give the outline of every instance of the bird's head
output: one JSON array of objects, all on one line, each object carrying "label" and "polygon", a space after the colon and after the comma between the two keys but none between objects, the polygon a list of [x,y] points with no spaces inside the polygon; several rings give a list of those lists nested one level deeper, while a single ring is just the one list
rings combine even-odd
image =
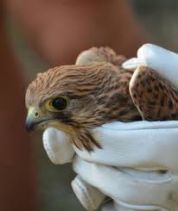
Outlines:
[{"label": "bird's head", "polygon": [[97,124],[97,120],[95,115],[97,111],[97,103],[98,101],[97,96],[101,95],[102,86],[104,86],[107,79],[104,73],[108,72],[111,67],[110,64],[102,64],[97,64],[78,66],[74,65],[62,66],[51,69],[43,73],[38,74],[36,79],[32,81],[27,90],[26,95],[26,105],[28,112],[26,122],[26,126],[28,130],[31,130],[45,128],[51,126],[58,128],[66,132],[70,132],[70,128],[74,126],[76,127],[80,127],[83,125],[90,125]]}]

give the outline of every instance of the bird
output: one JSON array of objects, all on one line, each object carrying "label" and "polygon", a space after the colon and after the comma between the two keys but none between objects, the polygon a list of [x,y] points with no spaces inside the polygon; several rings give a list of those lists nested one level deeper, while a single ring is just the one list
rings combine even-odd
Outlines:
[{"label": "bird", "polygon": [[28,112],[26,120],[26,127],[28,131],[43,129],[50,127],[54,127],[66,133],[70,138],[72,144],[79,149],[91,152],[96,148],[102,149],[102,146],[95,140],[90,131],[95,128],[109,122],[118,121],[126,122],[146,120],[153,121],[174,120],[178,119],[178,92],[173,85],[149,67],[143,66],[138,66],[137,68],[128,70],[122,68],[122,64],[126,59],[123,55],[116,55],[115,51],[108,47],[93,47],[79,54],[75,64],[59,66],[50,69],[45,72],[37,74],[37,76],[29,85],[26,92],[25,101]]}]

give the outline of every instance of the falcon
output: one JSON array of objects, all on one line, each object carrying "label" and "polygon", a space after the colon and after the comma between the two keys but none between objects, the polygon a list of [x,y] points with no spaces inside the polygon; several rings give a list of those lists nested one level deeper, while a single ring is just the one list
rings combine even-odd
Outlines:
[{"label": "falcon", "polygon": [[127,58],[119,56],[111,49],[107,47],[100,48],[92,48],[81,53],[78,57],[75,65],[66,65],[52,68],[45,72],[38,74],[35,80],[31,82],[27,89],[25,101],[28,112],[26,122],[26,128],[30,131],[37,129],[44,129],[48,127],[54,127],[65,132],[70,137],[71,143],[81,150],[85,149],[91,151],[96,147],[103,148],[92,136],[90,130],[103,124],[115,121],[120,121],[124,122],[144,120],[152,121],[173,120],[178,119],[178,93],[171,83],[167,81],[150,68],[144,66],[140,66],[135,69],[127,70],[122,68],[122,64]]}]

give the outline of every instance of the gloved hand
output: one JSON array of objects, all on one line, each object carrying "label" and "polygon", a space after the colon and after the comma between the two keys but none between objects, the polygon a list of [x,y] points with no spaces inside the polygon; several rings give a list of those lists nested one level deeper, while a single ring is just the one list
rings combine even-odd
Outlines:
[{"label": "gloved hand", "polygon": [[[44,147],[51,161],[57,164],[60,164],[72,161],[74,155],[74,149],[77,155],[74,160],[74,170],[78,175],[72,183],[73,190],[77,195],[83,205],[90,210],[94,210],[102,202],[106,195],[113,199],[115,203],[105,205],[102,210],[117,210],[121,211],[126,210],[169,210],[174,211],[178,210],[178,166],[177,162],[178,158],[178,121],[154,122],[139,121],[141,122],[123,123],[118,122],[104,125],[93,130],[92,133],[96,140],[102,145],[103,149],[97,149],[93,152],[81,151],[74,147],[70,144],[67,135],[53,128],[49,128],[44,132],[43,139]],[[138,49],[138,57],[127,61],[123,64],[124,68],[133,68],[140,64],[147,65],[155,70],[164,77],[172,82],[175,87],[178,87],[178,60],[178,55],[157,46],[147,44]]]}]

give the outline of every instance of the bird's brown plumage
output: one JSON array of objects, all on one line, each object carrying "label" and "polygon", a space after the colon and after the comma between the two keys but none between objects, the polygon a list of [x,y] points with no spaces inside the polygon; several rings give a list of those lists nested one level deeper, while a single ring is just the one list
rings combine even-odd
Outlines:
[{"label": "bird's brown plumage", "polygon": [[[84,148],[90,151],[96,146],[101,147],[92,137],[89,130],[95,127],[115,120],[122,121],[132,121],[144,119],[152,120],[173,119],[178,119],[178,95],[176,90],[166,81],[160,77],[154,72],[148,68],[145,67],[137,68],[135,75],[135,70],[125,70],[119,65],[126,59],[123,57],[119,57],[111,50],[107,48],[92,48],[89,53],[87,58],[87,54],[81,55],[77,61],[77,65],[69,65],[56,67],[51,69],[46,72],[38,74],[37,78],[29,85],[26,95],[26,104],[27,108],[34,106],[40,108],[47,100],[61,95],[66,96],[71,100],[67,108],[59,114],[53,113],[55,120],[58,119],[61,124],[59,128],[70,134],[71,140],[78,148],[82,149]],[[132,78],[133,72],[134,74],[134,78]]]}]

